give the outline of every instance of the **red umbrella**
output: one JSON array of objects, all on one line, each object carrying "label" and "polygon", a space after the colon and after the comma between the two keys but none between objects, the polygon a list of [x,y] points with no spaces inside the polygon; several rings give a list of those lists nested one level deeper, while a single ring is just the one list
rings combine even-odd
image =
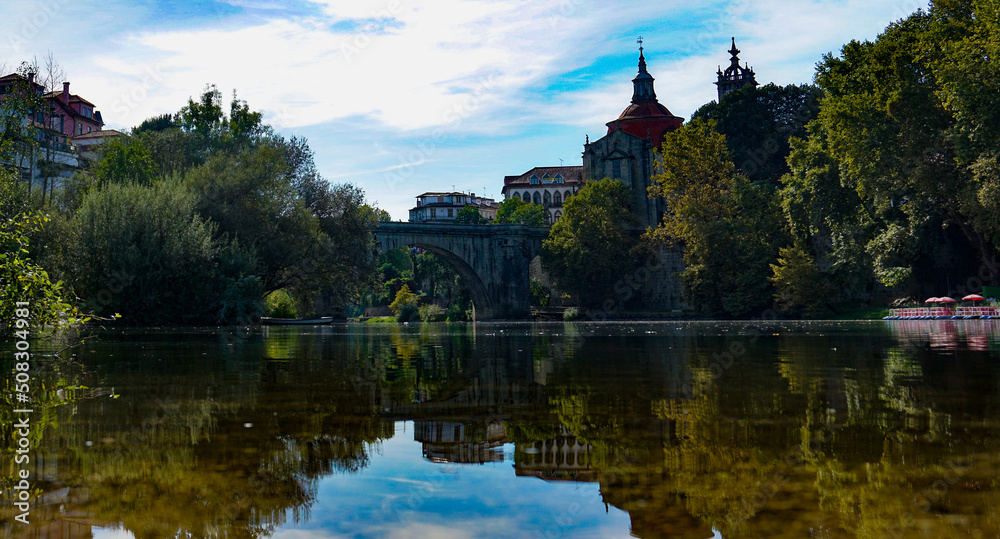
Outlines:
[{"label": "red umbrella", "polygon": [[925,303],[937,303],[941,301],[941,299],[936,297],[932,297],[925,300]]},{"label": "red umbrella", "polygon": [[941,297],[937,299],[939,300],[938,301],[942,303],[956,303],[956,300],[949,297]]},{"label": "red umbrella", "polygon": [[985,299],[983,296],[976,294],[971,294],[962,298],[963,300],[970,301],[981,301]]}]

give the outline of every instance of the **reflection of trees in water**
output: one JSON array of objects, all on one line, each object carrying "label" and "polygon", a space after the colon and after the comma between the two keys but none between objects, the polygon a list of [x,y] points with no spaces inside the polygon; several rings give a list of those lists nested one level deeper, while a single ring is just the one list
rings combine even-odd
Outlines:
[{"label": "reflection of trees in water", "polygon": [[[744,343],[747,351],[726,368],[718,368],[718,351],[727,350],[736,337],[675,334],[637,340],[573,325],[537,329],[495,326],[401,326],[336,328],[313,334],[279,328],[221,351],[196,336],[139,350],[125,340],[102,343],[102,353],[130,359],[93,361],[89,385],[122,387],[120,399],[96,398],[78,401],[75,414],[62,413],[45,437],[45,448],[60,455],[58,480],[44,486],[50,490],[71,484],[87,494],[71,506],[101,522],[118,522],[142,537],[172,536],[179,531],[202,536],[265,535],[287,517],[302,519],[315,499],[318,479],[330,474],[353,473],[367,466],[380,441],[394,435],[392,420],[413,419],[428,458],[457,462],[484,462],[498,457],[489,451],[507,441],[515,442],[515,473],[551,479],[599,482],[604,501],[629,511],[636,536],[706,537],[714,527],[728,537],[761,537],[781,534],[878,537],[923,526],[937,534],[961,533],[984,523],[996,531],[995,470],[1000,469],[996,427],[982,412],[998,409],[998,375],[990,357],[960,352],[943,356],[929,347],[903,347],[887,338],[774,336]],[[927,491],[945,477],[946,493]]]}]

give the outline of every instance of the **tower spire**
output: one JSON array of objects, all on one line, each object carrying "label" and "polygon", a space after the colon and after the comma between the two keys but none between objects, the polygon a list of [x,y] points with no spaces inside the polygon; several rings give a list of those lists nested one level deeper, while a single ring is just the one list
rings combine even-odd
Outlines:
[{"label": "tower spire", "polygon": [[741,51],[736,47],[735,40],[733,36],[731,43],[731,49],[728,51],[731,55],[731,65],[724,71],[720,68],[718,72],[718,81],[715,83],[718,87],[718,101],[721,102],[723,97],[728,93],[748,85],[756,87],[755,73],[748,65],[742,68],[739,64],[739,59],[738,55]]},{"label": "tower spire", "polygon": [[634,89],[632,103],[637,103],[647,101],[656,101],[656,96],[653,87],[654,78],[648,73],[646,63],[643,52],[643,39],[641,35],[637,40],[639,47],[638,75],[633,79]]}]

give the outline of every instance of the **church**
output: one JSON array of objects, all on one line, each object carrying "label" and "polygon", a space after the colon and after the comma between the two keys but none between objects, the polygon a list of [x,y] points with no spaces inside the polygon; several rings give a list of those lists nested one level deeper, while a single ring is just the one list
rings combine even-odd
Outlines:
[{"label": "church", "polygon": [[[587,140],[583,153],[583,182],[609,177],[621,180],[632,189],[634,207],[643,228],[654,227],[659,223],[665,210],[663,199],[648,198],[648,188],[652,185],[654,150],[662,145],[665,135],[683,125],[684,119],[674,115],[658,101],[654,87],[654,77],[648,72],[640,36],[638,73],[633,80],[633,93],[631,101],[617,119],[607,123],[607,135],[593,142]],[[719,101],[728,93],[747,85],[757,86],[752,69],[739,66],[738,52],[733,37],[731,53],[731,65],[725,71],[719,70],[717,82]]]}]

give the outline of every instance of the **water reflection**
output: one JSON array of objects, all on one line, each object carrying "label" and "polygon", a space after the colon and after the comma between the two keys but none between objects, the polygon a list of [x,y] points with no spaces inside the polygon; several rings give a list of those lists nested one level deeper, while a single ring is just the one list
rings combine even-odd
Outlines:
[{"label": "water reflection", "polygon": [[[354,535],[383,535],[390,523],[418,525],[427,533],[457,530],[475,535],[633,535],[641,537],[817,537],[1000,536],[996,478],[1000,460],[998,343],[1000,326],[990,321],[894,322],[871,324],[619,324],[344,326],[329,328],[271,328],[235,340],[213,331],[134,331],[110,334],[43,364],[34,375],[46,383],[35,424],[45,425],[31,458],[37,491],[29,528],[12,522],[13,507],[0,506],[5,536],[85,537],[93,526],[122,528],[137,537],[198,536],[267,536],[300,526]],[[502,519],[515,528],[467,528],[471,518],[480,523]],[[13,440],[9,421],[4,421],[3,440]],[[13,446],[7,446],[3,462],[12,463]]]}]

